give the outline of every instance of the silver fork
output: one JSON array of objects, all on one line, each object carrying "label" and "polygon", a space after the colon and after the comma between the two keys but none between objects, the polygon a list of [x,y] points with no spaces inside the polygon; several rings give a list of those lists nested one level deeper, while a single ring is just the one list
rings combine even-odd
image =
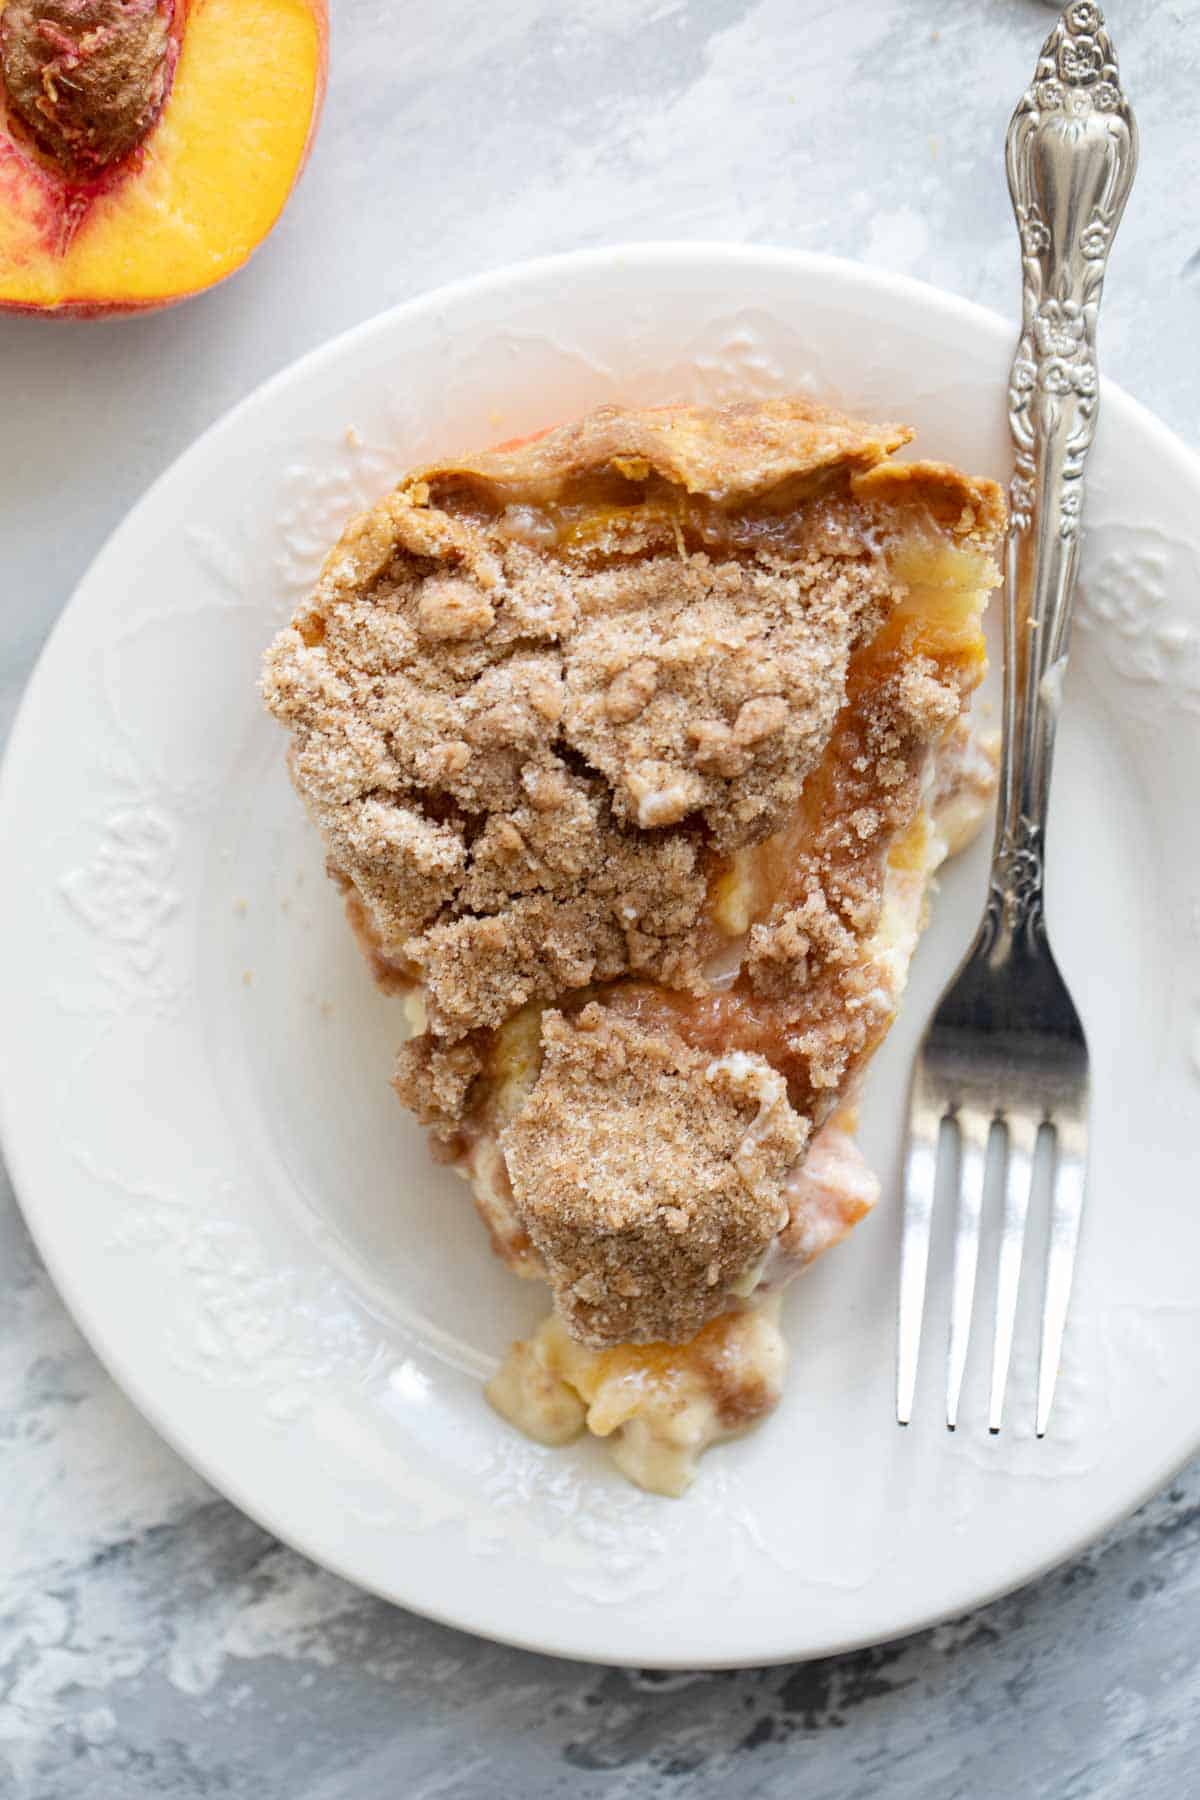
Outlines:
[{"label": "silver fork", "polygon": [[1047,801],[1075,583],[1085,466],[1094,431],[1098,399],[1095,328],[1108,254],[1134,176],[1138,140],[1100,9],[1086,0],[1068,6],[1043,46],[1034,77],[1011,120],[1006,147],[1007,176],[1022,245],[1023,327],[1010,377],[1009,414],[1015,454],[1005,600],[1004,741],[990,887],[979,933],[931,1019],[913,1073],[906,1158],[898,1324],[897,1418],[906,1425],[911,1416],[922,1327],[940,1139],[958,1137],[958,1203],[946,1385],[947,1425],[956,1428],[975,1296],[989,1139],[1005,1162],[989,1410],[989,1430],[1001,1429],[1037,1141],[1049,1137],[1052,1175],[1035,1432],[1045,1434],[1059,1366],[1084,1200],[1090,1070],[1084,1028],[1049,947],[1043,908],[1043,862]]}]

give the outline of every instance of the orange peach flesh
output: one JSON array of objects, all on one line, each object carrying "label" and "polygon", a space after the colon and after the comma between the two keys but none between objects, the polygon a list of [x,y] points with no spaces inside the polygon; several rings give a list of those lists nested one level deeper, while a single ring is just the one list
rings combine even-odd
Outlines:
[{"label": "orange peach flesh", "polygon": [[763,1383],[747,1382],[738,1337],[744,1322],[736,1310],[715,1317],[685,1346],[663,1343],[620,1345],[606,1351],[590,1351],[567,1339],[547,1359],[553,1372],[570,1384],[591,1410],[606,1388],[608,1418],[589,1417],[589,1428],[598,1435],[605,1435],[633,1415],[648,1385],[669,1391],[677,1387],[681,1376],[691,1373],[702,1380],[722,1426],[728,1431],[746,1425],[771,1408],[774,1399]]},{"label": "orange peach flesh", "polygon": [[79,183],[65,177],[0,116],[0,308],[99,314],[160,306],[217,283],[242,264],[275,224],[302,165],[322,95],[326,47],[326,0],[192,0],[184,15],[179,59],[164,110],[140,147],[96,182]]}]

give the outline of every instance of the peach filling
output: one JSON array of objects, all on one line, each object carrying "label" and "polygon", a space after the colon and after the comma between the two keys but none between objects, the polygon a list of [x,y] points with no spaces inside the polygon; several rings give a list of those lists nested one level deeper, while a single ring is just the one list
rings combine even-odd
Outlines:
[{"label": "peach filling", "polygon": [[786,1357],[774,1300],[727,1313],[708,1323],[688,1345],[623,1346],[597,1353],[576,1343],[553,1314],[529,1340],[515,1343],[486,1391],[493,1406],[528,1436],[548,1445],[562,1445],[586,1431],[610,1442],[615,1463],[627,1477],[650,1492],[679,1496],[692,1481],[700,1453],[713,1443],[739,1434],[775,1407],[780,1395]]}]

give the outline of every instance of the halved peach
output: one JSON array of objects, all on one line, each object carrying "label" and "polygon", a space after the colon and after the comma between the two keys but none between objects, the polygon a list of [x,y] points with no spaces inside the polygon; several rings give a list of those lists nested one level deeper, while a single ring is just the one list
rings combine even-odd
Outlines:
[{"label": "halved peach", "polygon": [[58,315],[100,315],[166,306],[219,282],[244,263],[277,221],[305,160],[323,98],[328,38],[327,0],[0,0],[0,308]]}]

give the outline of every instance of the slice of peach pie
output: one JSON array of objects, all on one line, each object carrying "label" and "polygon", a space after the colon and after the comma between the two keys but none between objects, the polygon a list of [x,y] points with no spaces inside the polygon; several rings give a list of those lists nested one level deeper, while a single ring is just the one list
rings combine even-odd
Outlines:
[{"label": "slice of peach pie", "polygon": [[913,434],[791,399],[716,408],[602,409],[536,438],[418,470],[347,530],[328,558],[313,597],[267,653],[265,701],[292,734],[291,768],[377,978],[408,996],[415,1033],[400,1050],[395,1089],[431,1132],[434,1154],[467,1177],[496,1251],[514,1272],[548,1282],[555,1310],[530,1341],[515,1344],[487,1391],[495,1408],[533,1438],[558,1445],[587,1429],[608,1440],[625,1475],[658,1493],[682,1492],[703,1448],[761,1418],[779,1398],[785,1358],[777,1317],[781,1286],[864,1217],[879,1191],[853,1144],[855,1093],[898,1005],[934,869],[971,834],[990,800],[994,768],[964,718],[986,663],[981,624],[1005,517],[999,488],[940,464],[889,460]]}]

